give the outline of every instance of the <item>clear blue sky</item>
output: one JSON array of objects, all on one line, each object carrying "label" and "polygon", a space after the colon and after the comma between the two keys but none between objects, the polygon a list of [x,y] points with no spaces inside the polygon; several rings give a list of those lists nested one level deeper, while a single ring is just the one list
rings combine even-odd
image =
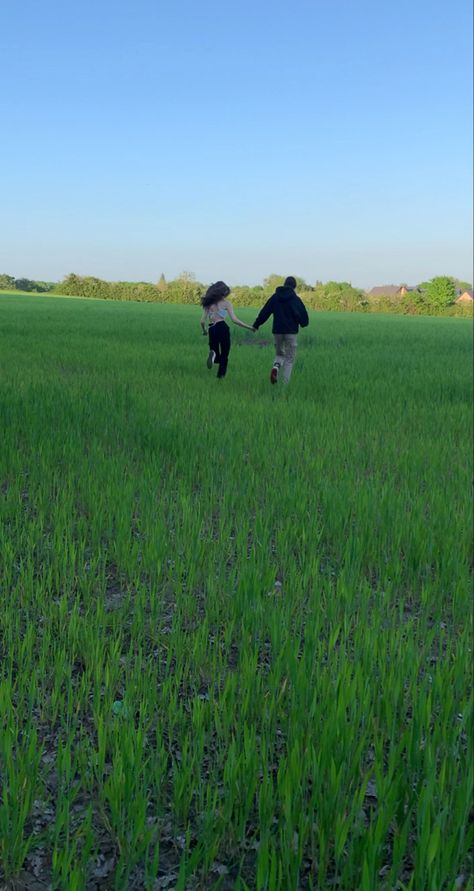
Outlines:
[{"label": "clear blue sky", "polygon": [[472,17],[470,0],[178,0],[3,0],[0,7],[2,137],[0,141],[1,200],[0,272],[55,281],[71,271],[113,279],[157,280],[162,271],[168,279],[188,269],[205,283],[222,277],[231,284],[260,282],[270,272],[301,275],[311,282],[335,278],[365,287],[383,283],[417,282],[441,273],[472,279]]}]

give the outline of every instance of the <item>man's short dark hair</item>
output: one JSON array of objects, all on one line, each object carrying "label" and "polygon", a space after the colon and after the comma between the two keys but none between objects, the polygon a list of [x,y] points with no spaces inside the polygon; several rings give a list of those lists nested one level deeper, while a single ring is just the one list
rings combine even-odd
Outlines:
[{"label": "man's short dark hair", "polygon": [[296,288],[296,280],[293,276],[289,276],[285,279],[284,286],[292,288]]}]

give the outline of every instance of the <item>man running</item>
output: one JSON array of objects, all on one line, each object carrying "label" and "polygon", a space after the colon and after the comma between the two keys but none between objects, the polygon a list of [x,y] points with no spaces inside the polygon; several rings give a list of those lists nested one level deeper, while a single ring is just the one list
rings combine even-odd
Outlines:
[{"label": "man running", "polygon": [[307,327],[309,323],[308,313],[303,302],[295,292],[296,280],[292,275],[285,279],[284,285],[276,288],[275,292],[262,308],[253,325],[255,331],[268,320],[269,316],[273,314],[273,331],[276,355],[271,371],[270,378],[272,384],[277,384],[280,369],[283,369],[283,381],[286,385],[290,379],[296,355],[298,327]]}]

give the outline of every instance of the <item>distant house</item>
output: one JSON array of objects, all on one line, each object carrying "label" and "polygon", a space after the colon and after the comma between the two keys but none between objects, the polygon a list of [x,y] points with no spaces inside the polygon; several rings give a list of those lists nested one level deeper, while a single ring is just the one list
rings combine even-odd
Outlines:
[{"label": "distant house", "polygon": [[399,285],[401,286],[391,285],[377,286],[371,289],[368,293],[368,297],[397,297],[404,296],[409,293],[421,293],[421,289],[415,286],[409,286],[405,284]]},{"label": "distant house", "polygon": [[399,294],[403,296],[409,293],[421,293],[422,288],[421,290],[419,287],[415,286],[410,286],[403,284],[402,284],[399,289]]},{"label": "distant house", "polygon": [[398,295],[399,291],[399,287],[395,285],[386,285],[382,286],[377,286],[372,288],[368,293],[368,297],[394,297]]},{"label": "distant house", "polygon": [[461,292],[455,301],[456,304],[465,304],[472,303],[474,299],[473,295],[474,293],[473,289],[465,290]]}]

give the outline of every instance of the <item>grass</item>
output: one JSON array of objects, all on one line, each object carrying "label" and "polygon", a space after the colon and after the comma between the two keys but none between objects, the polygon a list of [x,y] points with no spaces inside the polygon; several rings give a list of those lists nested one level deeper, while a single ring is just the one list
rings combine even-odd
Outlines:
[{"label": "grass", "polygon": [[0,876],[6,888],[33,888],[40,879],[55,889],[206,889],[268,891],[335,889],[439,891],[467,887],[472,877],[472,750],[471,629],[472,339],[470,323],[453,319],[314,314],[302,335],[293,379],[287,390],[268,384],[273,349],[258,344],[271,338],[269,324],[257,336],[235,329],[227,379],[219,384],[205,366],[207,352],[196,308],[35,297],[0,297],[0,571]]}]

